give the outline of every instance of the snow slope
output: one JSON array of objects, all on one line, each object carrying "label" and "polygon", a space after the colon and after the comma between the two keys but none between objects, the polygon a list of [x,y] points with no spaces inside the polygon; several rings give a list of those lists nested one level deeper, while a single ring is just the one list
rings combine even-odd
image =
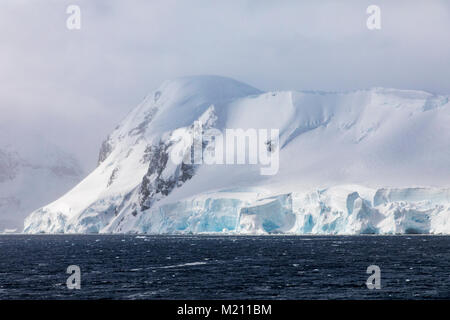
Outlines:
[{"label": "snow slope", "polygon": [[[101,147],[98,167],[84,180],[60,199],[30,214],[25,221],[25,232],[108,233],[133,232],[139,233],[220,232],[260,234],[271,233],[357,234],[362,233],[450,233],[450,105],[448,96],[439,96],[424,92],[378,88],[344,93],[300,92],[291,91],[263,92],[231,79],[214,76],[197,76],[168,81],[152,93],[123,120]],[[262,141],[279,148],[279,169],[275,175],[261,175],[260,164],[216,165],[175,163],[172,159],[175,150],[183,157],[189,156],[193,145],[207,150],[214,142],[199,139],[199,134],[213,127],[223,132],[227,129],[279,129],[279,141]]]},{"label": "snow slope", "polygon": [[0,149],[0,231],[13,231],[20,232],[23,227],[23,220],[29,213],[68,191],[72,187],[82,179],[82,170],[74,157],[64,152],[55,146],[45,142],[37,137],[30,137],[25,141],[18,142],[13,140],[11,135],[2,133]]}]

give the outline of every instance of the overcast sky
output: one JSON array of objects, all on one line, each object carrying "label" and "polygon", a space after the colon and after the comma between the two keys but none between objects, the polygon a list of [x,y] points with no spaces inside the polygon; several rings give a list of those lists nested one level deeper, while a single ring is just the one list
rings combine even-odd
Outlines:
[{"label": "overcast sky", "polygon": [[[87,170],[95,166],[100,143],[133,106],[165,80],[185,75],[214,74],[232,77],[263,90],[293,89],[298,90],[349,90],[377,86],[424,90],[444,94],[450,94],[450,1],[378,0],[332,1],[192,0],[187,1],[155,0],[93,0],[89,1],[37,0],[0,0],[0,133],[3,139],[14,141],[24,135],[37,134],[77,155]],[[371,3],[381,7],[381,30],[368,31],[366,9]],[[71,3],[81,7],[81,30],[68,30],[66,9]]]}]

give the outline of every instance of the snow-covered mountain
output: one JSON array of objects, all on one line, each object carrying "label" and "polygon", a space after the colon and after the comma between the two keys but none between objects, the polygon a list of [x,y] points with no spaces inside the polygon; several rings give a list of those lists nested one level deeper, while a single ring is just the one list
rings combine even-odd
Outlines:
[{"label": "snow-covered mountain", "polygon": [[15,136],[2,132],[0,151],[0,232],[7,231],[21,231],[23,227],[23,220],[31,211],[37,209],[56,198],[62,195],[82,179],[82,170],[74,157],[61,150],[57,147],[36,137],[30,137],[25,141],[15,141]]},{"label": "snow-covered mountain", "polygon": [[[60,199],[30,214],[25,221],[25,232],[34,233],[112,233],[131,232],[140,233],[217,232],[240,233],[350,234],[367,233],[450,233],[450,105],[448,96],[439,96],[424,92],[378,88],[344,93],[302,92],[289,91],[263,92],[237,81],[217,76],[197,76],[169,81],[153,92],[122,121],[101,146],[98,167],[78,185]],[[173,160],[174,154],[186,159],[194,154],[193,145],[207,153],[219,141],[212,139],[202,139],[202,135],[213,128],[225,133],[227,129],[279,129],[279,138],[259,138],[258,144],[267,146],[265,157],[277,152],[279,163],[273,175],[263,175],[259,164],[230,164],[180,163]]]}]

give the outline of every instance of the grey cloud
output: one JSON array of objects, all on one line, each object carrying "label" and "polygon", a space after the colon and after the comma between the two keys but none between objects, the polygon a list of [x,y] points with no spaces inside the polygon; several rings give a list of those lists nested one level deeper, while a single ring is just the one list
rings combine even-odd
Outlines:
[{"label": "grey cloud", "polygon": [[[164,80],[188,74],[218,74],[232,77],[264,90],[286,89],[307,90],[348,90],[378,86],[426,90],[439,93],[450,93],[450,5],[448,1],[389,1],[385,0],[357,1],[215,1],[208,0],[178,1],[169,0],[153,1],[101,0],[97,1],[5,0],[0,3],[0,113],[0,126],[9,127],[15,135],[38,133],[78,155],[87,167],[94,166],[98,145],[120,119],[149,92]],[[65,27],[66,8],[70,3],[80,5],[82,12],[82,30],[69,32]],[[382,30],[367,31],[365,10],[369,4],[378,4],[382,11]]]}]

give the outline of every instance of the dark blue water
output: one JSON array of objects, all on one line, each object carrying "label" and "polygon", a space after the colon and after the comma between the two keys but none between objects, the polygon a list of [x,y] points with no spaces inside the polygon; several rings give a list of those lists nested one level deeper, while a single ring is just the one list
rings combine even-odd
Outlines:
[{"label": "dark blue water", "polygon": [[[258,237],[236,236],[189,236],[75,235],[0,235],[0,299],[424,299],[450,299],[450,236],[278,236]],[[381,270],[381,290],[368,290],[365,284],[368,277],[366,270],[369,265],[378,265]],[[66,286],[68,265],[78,265],[81,269],[81,290],[69,290]]]}]

